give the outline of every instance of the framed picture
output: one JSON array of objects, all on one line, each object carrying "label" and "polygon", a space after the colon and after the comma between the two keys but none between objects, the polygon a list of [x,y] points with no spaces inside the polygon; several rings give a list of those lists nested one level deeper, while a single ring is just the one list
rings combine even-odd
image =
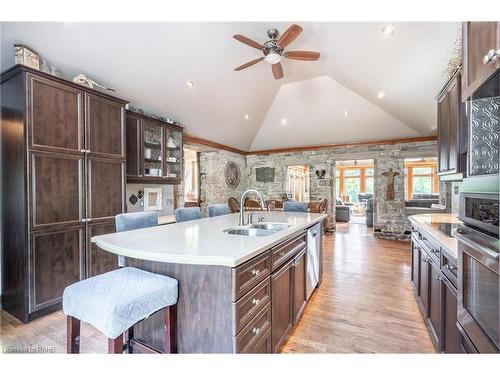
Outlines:
[{"label": "framed picture", "polygon": [[144,210],[147,211],[154,211],[163,210],[162,199],[162,195],[163,189],[161,188],[144,188]]}]

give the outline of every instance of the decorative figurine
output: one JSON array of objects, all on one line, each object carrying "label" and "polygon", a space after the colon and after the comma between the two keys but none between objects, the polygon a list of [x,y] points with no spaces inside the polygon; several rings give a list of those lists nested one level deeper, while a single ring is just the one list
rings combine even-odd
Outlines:
[{"label": "decorative figurine", "polygon": [[395,199],[394,182],[394,177],[400,175],[400,173],[398,172],[393,171],[393,168],[389,168],[389,170],[380,174],[387,177],[386,198],[387,202]]},{"label": "decorative figurine", "polygon": [[94,86],[96,86],[106,90],[112,91],[114,92],[115,90],[101,85],[82,74],[80,74],[73,78],[73,82],[90,88],[94,88]]}]

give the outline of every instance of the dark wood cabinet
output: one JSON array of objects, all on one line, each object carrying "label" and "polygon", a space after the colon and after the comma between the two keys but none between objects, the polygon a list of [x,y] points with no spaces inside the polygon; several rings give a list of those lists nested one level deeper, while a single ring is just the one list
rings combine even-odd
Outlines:
[{"label": "dark wood cabinet", "polygon": [[293,265],[293,324],[297,325],[301,318],[304,312],[307,303],[306,280],[307,275],[306,252],[305,248],[297,254],[294,258]]},{"label": "dark wood cabinet", "polygon": [[2,222],[2,248],[6,249],[2,255],[2,271],[4,283],[3,308],[24,323],[60,308],[64,287],[89,275],[94,275],[111,268],[116,256],[97,257],[88,241],[95,231],[111,230],[110,222],[125,209],[125,160],[124,127],[125,101],[18,64],[1,75],[2,113],[1,137],[2,163],[2,217],[9,218]]},{"label": "dark wood cabinet", "polygon": [[87,224],[86,239],[86,277],[92,277],[118,268],[118,256],[107,251],[101,249],[89,240],[94,236],[102,235],[116,232],[115,220],[111,221],[102,223],[95,223]]},{"label": "dark wood cabinet", "polygon": [[419,285],[417,297],[417,302],[422,315],[424,319],[427,319],[429,312],[429,293],[430,271],[430,258],[422,248],[423,247],[419,246],[419,250],[420,254],[419,258],[419,276],[418,274]]},{"label": "dark wood cabinet", "polygon": [[[456,276],[456,259],[452,259],[451,255],[439,248],[439,256],[435,257],[436,247],[427,234],[423,234],[413,226],[412,231],[412,266],[412,280],[415,297],[422,316],[424,320],[436,351],[446,353],[460,353],[461,338],[457,325],[457,303]],[[416,286],[414,280],[418,280]],[[422,242],[425,237],[426,242]]]},{"label": "dark wood cabinet", "polygon": [[85,219],[84,194],[84,156],[80,154],[75,155],[64,153],[37,151],[29,151],[29,167],[31,183],[29,187],[29,207],[30,229],[35,230],[58,225],[72,225],[80,223]]},{"label": "dark wood cabinet", "polygon": [[96,220],[108,220],[114,218],[114,216],[125,211],[125,161],[118,159],[107,159],[89,156],[87,159],[87,212],[86,218],[89,223]]},{"label": "dark wood cabinet", "polygon": [[86,152],[94,155],[108,158],[113,157],[125,159],[125,144],[124,140],[125,134],[125,109],[123,103],[96,95],[85,93],[86,125],[86,133],[85,137],[86,141]]},{"label": "dark wood cabinet", "polygon": [[272,305],[272,335],[273,351],[278,352],[292,328],[293,326],[293,295],[294,291],[293,284],[293,271],[294,259],[292,259],[271,275]]},{"label": "dark wood cabinet", "polygon": [[183,133],[182,128],[128,110],[126,113],[127,175],[127,182],[143,183],[180,184],[182,179],[183,167]]},{"label": "dark wood cabinet", "polygon": [[442,317],[441,346],[441,350],[445,353],[460,353],[459,342],[460,342],[459,331],[457,325],[457,291],[453,285],[447,279],[445,275],[441,280],[442,308]]},{"label": "dark wood cabinet", "polygon": [[430,334],[437,351],[440,347],[441,329],[441,287],[440,268],[432,262],[428,262],[430,266],[429,268],[430,272],[429,283],[429,294],[428,317],[427,321]]},{"label": "dark wood cabinet", "polygon": [[30,236],[29,258],[30,270],[30,286],[32,291],[30,295],[30,311],[34,312],[43,308],[49,307],[62,301],[62,294],[65,287],[84,278],[84,273],[83,262],[85,241],[84,234],[85,226],[82,224],[78,226],[51,230],[32,232]]},{"label": "dark wood cabinet", "polygon": [[460,74],[458,71],[444,87],[438,96],[437,110],[438,114],[438,171],[440,174],[453,173],[466,173],[467,148],[463,146],[468,136],[467,131],[467,125],[465,119],[465,106],[461,99],[461,83]]},{"label": "dark wood cabinet", "polygon": [[462,100],[465,101],[491,77],[500,67],[500,22],[463,22],[462,27],[462,37],[463,51],[462,62],[463,66],[462,87]]},{"label": "dark wood cabinet", "polygon": [[29,116],[28,139],[28,144],[31,149],[39,149],[60,152],[70,152],[79,153],[84,148],[83,93],[80,89],[63,84],[37,75],[27,74],[27,99]]}]

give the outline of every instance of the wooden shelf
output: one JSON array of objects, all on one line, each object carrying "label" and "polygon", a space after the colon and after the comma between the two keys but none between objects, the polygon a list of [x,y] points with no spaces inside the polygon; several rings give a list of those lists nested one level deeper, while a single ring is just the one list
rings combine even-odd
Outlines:
[{"label": "wooden shelf", "polygon": [[144,144],[148,146],[148,147],[161,148],[161,143],[158,143],[150,141],[144,140]]}]

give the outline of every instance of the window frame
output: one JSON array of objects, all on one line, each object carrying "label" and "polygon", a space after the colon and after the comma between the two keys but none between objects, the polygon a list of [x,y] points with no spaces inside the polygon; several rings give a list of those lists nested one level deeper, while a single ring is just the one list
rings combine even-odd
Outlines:
[{"label": "window frame", "polygon": [[[406,173],[405,177],[406,183],[405,195],[407,200],[411,200],[413,197],[413,187],[414,183],[413,178],[416,177],[431,177],[432,186],[432,190],[431,194],[439,194],[439,177],[437,174],[437,169],[438,167],[437,162],[430,162],[426,161],[424,162],[405,162],[404,166]],[[431,168],[431,173],[415,173],[412,171],[416,168]]]},{"label": "window frame", "polygon": [[[375,172],[371,175],[367,175],[366,172],[367,170],[372,169],[374,170],[374,164],[367,164],[369,165],[345,166],[336,166],[336,171],[339,171],[339,176],[334,178],[338,178],[339,186],[339,197],[343,197],[346,195],[345,190],[345,179],[359,179],[359,192],[366,193],[366,178],[372,178],[375,183]],[[345,173],[346,170],[359,170],[360,172],[358,176],[346,176]]]}]

